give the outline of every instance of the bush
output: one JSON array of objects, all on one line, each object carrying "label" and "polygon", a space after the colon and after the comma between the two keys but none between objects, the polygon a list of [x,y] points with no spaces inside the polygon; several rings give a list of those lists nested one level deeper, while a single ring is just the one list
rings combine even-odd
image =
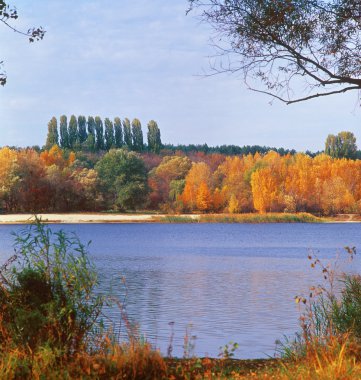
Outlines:
[{"label": "bush", "polygon": [[93,333],[103,306],[103,297],[94,295],[94,290],[97,283],[97,274],[87,255],[87,247],[83,245],[75,235],[69,236],[62,231],[53,233],[50,228],[42,224],[38,221],[15,235],[15,247],[16,255],[3,266],[0,273],[0,300],[2,307],[0,311],[2,326],[0,333],[0,342],[4,343],[11,337],[12,342],[16,345],[32,351],[43,345],[60,350],[65,354],[73,354],[87,346],[86,341]]}]

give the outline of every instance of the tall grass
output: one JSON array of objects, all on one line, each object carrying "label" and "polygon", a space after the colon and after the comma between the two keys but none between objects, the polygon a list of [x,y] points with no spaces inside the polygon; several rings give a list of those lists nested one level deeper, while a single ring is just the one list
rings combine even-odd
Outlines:
[{"label": "tall grass", "polygon": [[321,223],[325,220],[308,213],[299,213],[295,214],[287,213],[267,213],[265,214],[249,213],[247,214],[205,214],[189,216],[181,215],[169,215],[160,217],[154,216],[153,221],[164,223],[255,223],[253,224],[262,223]]},{"label": "tall grass", "polygon": [[261,214],[251,213],[249,214],[214,214],[210,215],[204,214],[199,217],[199,222],[208,223],[319,223],[323,221],[322,219],[314,216],[314,215],[307,213],[289,214],[291,213],[271,213]]}]

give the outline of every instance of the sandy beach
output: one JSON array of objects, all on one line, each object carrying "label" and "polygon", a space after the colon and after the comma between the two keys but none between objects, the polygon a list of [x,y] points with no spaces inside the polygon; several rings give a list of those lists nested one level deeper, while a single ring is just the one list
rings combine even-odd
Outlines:
[{"label": "sandy beach", "polygon": [[[47,223],[126,223],[149,222],[153,222],[165,215],[137,214],[115,214],[93,213],[73,213],[65,214],[57,213],[55,214],[46,213],[42,214],[37,214],[38,218]],[[35,214],[0,214],[0,224],[24,224],[33,222],[35,218]]]}]

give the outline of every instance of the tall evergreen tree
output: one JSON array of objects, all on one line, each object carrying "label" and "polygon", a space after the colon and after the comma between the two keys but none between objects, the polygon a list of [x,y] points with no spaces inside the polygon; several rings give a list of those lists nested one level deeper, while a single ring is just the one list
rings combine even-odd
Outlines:
[{"label": "tall evergreen tree", "polygon": [[82,144],[86,141],[87,137],[86,124],[86,117],[84,116],[78,116],[78,140],[80,144]]},{"label": "tall evergreen tree", "polygon": [[148,131],[147,135],[148,145],[148,150],[154,153],[159,153],[162,146],[161,139],[160,131],[158,126],[156,122],[152,119],[148,124]]},{"label": "tall evergreen tree", "polygon": [[115,146],[114,131],[113,123],[112,122],[109,118],[105,118],[104,122],[105,128],[105,149],[108,150]]},{"label": "tall evergreen tree", "polygon": [[78,128],[77,119],[75,115],[71,115],[69,122],[68,130],[69,138],[69,147],[70,149],[74,149],[77,143],[78,135]]},{"label": "tall evergreen tree", "polygon": [[135,118],[132,122],[132,140],[133,150],[139,152],[143,151],[144,146],[143,139],[143,134],[141,124],[139,120]]},{"label": "tall evergreen tree", "polygon": [[96,115],[95,119],[95,123],[96,141],[96,145],[95,143],[96,150],[103,150],[104,148],[104,138],[103,123],[100,117]]},{"label": "tall evergreen tree", "polygon": [[114,127],[115,143],[115,147],[117,148],[121,148],[123,145],[123,139],[122,126],[121,121],[119,117],[115,117],[114,122]]},{"label": "tall evergreen tree", "polygon": [[130,149],[132,149],[132,136],[130,120],[127,118],[125,118],[123,122],[123,128],[124,144]]},{"label": "tall evergreen tree", "polygon": [[83,144],[83,148],[88,151],[93,152],[95,151],[95,121],[93,117],[91,116],[88,117],[87,126],[88,132],[86,141]]},{"label": "tall evergreen tree", "polygon": [[87,123],[88,129],[88,134],[93,134],[91,135],[95,136],[95,122],[94,117],[90,116],[89,115]]},{"label": "tall evergreen tree", "polygon": [[62,115],[60,118],[60,144],[61,148],[69,148],[69,136],[68,132],[67,119],[66,115]]},{"label": "tall evergreen tree", "polygon": [[46,146],[47,149],[49,149],[54,145],[58,145],[59,141],[58,142],[59,138],[57,124],[57,120],[54,116],[49,122],[48,125],[48,132],[45,146]]}]

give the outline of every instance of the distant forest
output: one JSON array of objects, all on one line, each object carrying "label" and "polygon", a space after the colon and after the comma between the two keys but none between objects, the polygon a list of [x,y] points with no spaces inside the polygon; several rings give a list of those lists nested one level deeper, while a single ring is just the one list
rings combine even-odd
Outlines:
[{"label": "distant forest", "polygon": [[326,137],[325,152],[314,154],[255,146],[231,146],[209,147],[205,145],[171,145],[162,143],[160,129],[155,121],[148,122],[147,145],[144,140],[140,120],[101,119],[97,117],[71,117],[68,124],[66,116],[61,116],[59,126],[55,117],[49,122],[46,143],[43,148],[0,148],[0,207],[3,212],[30,212],[119,211],[147,210],[174,213],[186,213],[301,212],[305,211],[321,215],[329,215],[338,213],[361,212],[361,160],[357,159],[358,152],[354,136],[349,131]]}]

